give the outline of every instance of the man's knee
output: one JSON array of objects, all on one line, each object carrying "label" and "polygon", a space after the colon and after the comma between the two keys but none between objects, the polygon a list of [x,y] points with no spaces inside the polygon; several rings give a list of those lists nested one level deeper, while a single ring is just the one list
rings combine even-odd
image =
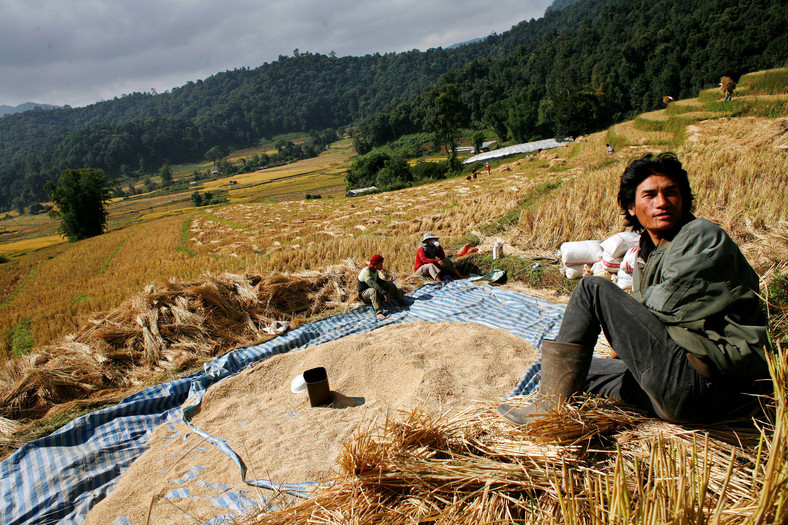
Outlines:
[{"label": "man's knee", "polygon": [[594,275],[590,275],[582,278],[578,286],[599,288],[602,287],[607,287],[611,286],[615,288],[620,290],[617,285],[610,280],[600,276]]},{"label": "man's knee", "polygon": [[609,293],[621,293],[629,295],[610,280],[600,276],[585,276],[579,282],[573,293],[578,293],[578,292],[587,296],[598,296],[600,292]]},{"label": "man's knee", "polygon": [[417,272],[420,275],[434,279],[436,279],[440,271],[440,269],[433,263],[428,263],[421,266]]}]

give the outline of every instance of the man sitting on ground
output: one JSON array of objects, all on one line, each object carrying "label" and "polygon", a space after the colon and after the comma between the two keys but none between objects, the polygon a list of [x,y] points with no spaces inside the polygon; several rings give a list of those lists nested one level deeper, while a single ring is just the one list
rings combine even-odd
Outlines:
[{"label": "man sitting on ground", "polygon": [[[711,222],[693,217],[693,199],[687,174],[673,153],[649,154],[632,162],[622,174],[618,201],[629,227],[643,232],[633,279],[633,297],[605,278],[589,276],[582,279],[572,295],[555,341],[543,341],[540,390],[533,403],[520,409],[501,404],[498,411],[514,424],[525,424],[556,407],[559,402],[580,391],[596,393],[645,409],[664,420],[680,423],[718,421],[753,406],[753,394],[769,389],[767,358],[771,351],[765,315],[758,299],[759,277],[726,232]],[[614,351],[612,359],[591,358],[600,330],[604,332]]]},{"label": "man sitting on ground", "polygon": [[385,280],[378,275],[378,272],[382,270],[384,258],[380,254],[375,254],[371,258],[368,264],[360,273],[357,280],[358,292],[358,297],[363,303],[372,305],[375,311],[377,319],[385,319],[386,316],[384,312],[383,303],[388,302],[393,297],[399,306],[405,306],[411,303],[392,281]]},{"label": "man sitting on ground", "polygon": [[417,252],[414,268],[415,273],[422,276],[431,278],[437,281],[449,281],[455,278],[462,279],[466,277],[461,274],[454,264],[446,255],[438,240],[440,238],[429,232],[423,235],[422,243]]}]

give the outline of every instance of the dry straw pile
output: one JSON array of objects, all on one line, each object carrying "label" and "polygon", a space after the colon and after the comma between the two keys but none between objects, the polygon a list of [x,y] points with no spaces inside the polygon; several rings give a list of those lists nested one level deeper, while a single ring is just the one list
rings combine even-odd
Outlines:
[{"label": "dry straw pile", "polygon": [[651,523],[784,523],[788,516],[788,451],[786,447],[786,356],[780,351],[772,366],[777,403],[771,407],[770,423],[726,425],[706,429],[682,427],[644,417],[638,413],[590,400],[581,406],[570,406],[525,428],[510,427],[495,415],[495,407],[480,405],[457,414],[432,419],[417,409],[400,421],[387,421],[383,427],[361,429],[340,455],[337,478],[312,498],[296,506],[273,513],[262,512],[244,522],[248,525],[299,523],[326,524],[367,523],[566,523],[570,524]]},{"label": "dry straw pile", "polygon": [[236,347],[258,343],[270,337],[263,329],[275,321],[290,321],[293,327],[306,318],[347,305],[355,299],[355,281],[359,270],[351,260],[320,273],[313,272],[294,275],[272,274],[266,276],[225,274],[205,276],[201,281],[184,283],[171,281],[149,286],[142,292],[113,310],[90,319],[59,344],[43,347],[32,354],[6,363],[0,370],[0,432],[17,428],[13,421],[24,422],[83,402],[91,404],[115,401],[148,384],[155,375],[184,370],[208,361],[220,354]]}]

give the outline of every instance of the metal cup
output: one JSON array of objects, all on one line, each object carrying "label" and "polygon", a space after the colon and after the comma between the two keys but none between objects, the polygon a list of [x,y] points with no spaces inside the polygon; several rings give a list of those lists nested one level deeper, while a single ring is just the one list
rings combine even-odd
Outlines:
[{"label": "metal cup", "polygon": [[313,407],[326,405],[331,403],[331,395],[326,371],[324,367],[317,367],[306,371],[302,374],[306,383],[310,404]]}]

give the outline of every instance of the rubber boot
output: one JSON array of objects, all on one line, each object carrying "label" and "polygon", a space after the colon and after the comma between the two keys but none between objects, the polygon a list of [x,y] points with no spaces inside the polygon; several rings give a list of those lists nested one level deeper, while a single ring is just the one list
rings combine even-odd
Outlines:
[{"label": "rubber boot", "polygon": [[541,377],[539,391],[534,401],[529,405],[522,407],[514,408],[504,403],[498,407],[499,413],[510,422],[516,425],[522,425],[530,422],[538,416],[548,413],[570,397],[584,388],[589,370],[593,352],[593,348],[571,343],[561,343],[549,340],[544,340],[541,351]]}]

